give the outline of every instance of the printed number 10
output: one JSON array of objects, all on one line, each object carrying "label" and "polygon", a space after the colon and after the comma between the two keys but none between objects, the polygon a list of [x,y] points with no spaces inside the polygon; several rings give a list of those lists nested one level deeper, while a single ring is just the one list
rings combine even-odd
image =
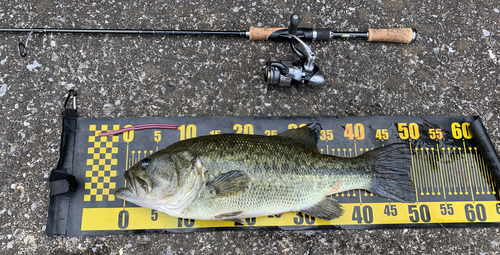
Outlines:
[{"label": "printed number 10", "polygon": [[197,130],[195,125],[191,124],[187,125],[188,126],[184,125],[178,127],[178,128],[180,131],[180,139],[181,141],[187,139],[192,138],[197,136]]}]

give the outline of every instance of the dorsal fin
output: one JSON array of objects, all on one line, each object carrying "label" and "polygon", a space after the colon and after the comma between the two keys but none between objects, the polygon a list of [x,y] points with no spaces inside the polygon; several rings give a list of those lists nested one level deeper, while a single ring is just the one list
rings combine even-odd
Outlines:
[{"label": "dorsal fin", "polygon": [[288,130],[284,132],[279,134],[279,136],[289,138],[302,143],[303,144],[317,151],[317,142],[320,135],[320,133],[322,129],[320,124],[318,123],[310,123],[305,126],[300,128]]}]

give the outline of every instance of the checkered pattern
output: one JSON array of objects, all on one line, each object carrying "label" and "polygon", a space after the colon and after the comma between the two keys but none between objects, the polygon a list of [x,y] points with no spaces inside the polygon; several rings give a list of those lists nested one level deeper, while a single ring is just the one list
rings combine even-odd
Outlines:
[{"label": "checkered pattern", "polygon": [[96,125],[89,125],[89,131],[94,132],[93,136],[89,136],[89,142],[93,146],[88,148],[88,153],[90,157],[87,161],[87,166],[89,167],[86,172],[86,176],[89,182],[85,182],[85,189],[89,190],[89,194],[84,194],[84,201],[114,201],[115,199],[114,195],[109,192],[116,188],[116,182],[112,181],[112,178],[117,176],[117,172],[116,168],[117,164],[117,159],[114,155],[118,153],[118,147],[113,147],[114,143],[116,143],[120,140],[118,136],[108,136],[98,137],[99,133],[115,130],[119,129],[119,125],[114,125],[112,129],[108,129],[108,125],[101,125],[99,130]]}]

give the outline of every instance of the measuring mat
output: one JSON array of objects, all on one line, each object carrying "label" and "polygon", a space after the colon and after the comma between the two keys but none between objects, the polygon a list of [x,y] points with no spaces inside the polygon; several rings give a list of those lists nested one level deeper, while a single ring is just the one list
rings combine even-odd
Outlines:
[{"label": "measuring mat", "polygon": [[[320,229],[331,228],[358,229],[379,228],[496,226],[500,219],[499,188],[497,174],[500,169],[498,156],[479,118],[475,117],[292,117],[175,117],[153,118],[78,118],[75,110],[66,110],[64,115],[60,162],[50,176],[51,198],[46,232],[50,236],[83,236],[155,232],[182,232],[224,229]],[[416,203],[402,203],[379,197],[364,190],[355,190],[333,195],[346,211],[340,218],[329,221],[318,219],[296,212],[246,219],[247,225],[226,221],[207,221],[176,218],[154,210],[143,208],[114,197],[113,192],[126,184],[122,173],[143,158],[177,141],[194,137],[227,133],[239,133],[261,135],[276,135],[289,129],[296,128],[311,122],[321,123],[322,128],[318,148],[321,153],[342,157],[354,157],[378,147],[398,142],[407,142],[412,155],[411,177],[416,189]],[[147,123],[178,124],[178,130],[154,129],[127,132],[111,136],[99,136],[99,133]]]}]

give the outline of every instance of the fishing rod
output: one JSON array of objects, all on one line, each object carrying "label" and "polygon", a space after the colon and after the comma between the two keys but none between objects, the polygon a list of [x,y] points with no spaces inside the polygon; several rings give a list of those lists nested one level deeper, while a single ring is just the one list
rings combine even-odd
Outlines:
[{"label": "fishing rod", "polygon": [[[30,37],[35,34],[52,33],[73,33],[96,34],[130,34],[171,35],[200,35],[223,36],[238,36],[248,38],[252,40],[290,41],[292,50],[299,56],[300,62],[287,61],[273,62],[269,61],[263,68],[263,75],[265,80],[268,85],[290,86],[293,84],[320,84],[324,82],[323,73],[314,63],[316,57],[314,53],[305,43],[305,41],[329,41],[335,39],[364,39],[369,42],[410,43],[416,39],[417,33],[415,29],[409,28],[375,29],[370,29],[366,32],[336,32],[328,28],[299,28],[300,18],[298,14],[291,14],[290,27],[274,27],[268,28],[250,27],[249,31],[219,31],[197,30],[139,30],[117,29],[67,29],[45,28],[0,28],[0,32],[25,32],[29,33],[23,44],[22,40],[18,45],[18,52],[21,57],[25,57],[27,53],[27,48]],[[304,50],[302,51],[297,48],[297,43]]]},{"label": "fishing rod", "polygon": [[[19,42],[19,52],[22,57],[26,57],[26,47],[30,36],[36,33],[73,33],[96,34],[141,34],[164,35],[200,35],[223,36],[237,36],[246,37],[252,40],[263,40],[282,41],[291,39],[288,33],[288,28],[282,27],[264,28],[254,27],[250,27],[249,31],[219,31],[197,30],[138,30],[116,29],[67,29],[45,28],[0,28],[0,32],[25,32],[29,33],[25,43]],[[375,42],[410,43],[416,38],[417,34],[416,30],[409,28],[377,29],[370,29],[366,32],[335,32],[327,28],[320,28],[316,29],[310,28],[298,28],[297,37],[304,41],[329,41],[335,39],[365,39],[370,42]]]}]

